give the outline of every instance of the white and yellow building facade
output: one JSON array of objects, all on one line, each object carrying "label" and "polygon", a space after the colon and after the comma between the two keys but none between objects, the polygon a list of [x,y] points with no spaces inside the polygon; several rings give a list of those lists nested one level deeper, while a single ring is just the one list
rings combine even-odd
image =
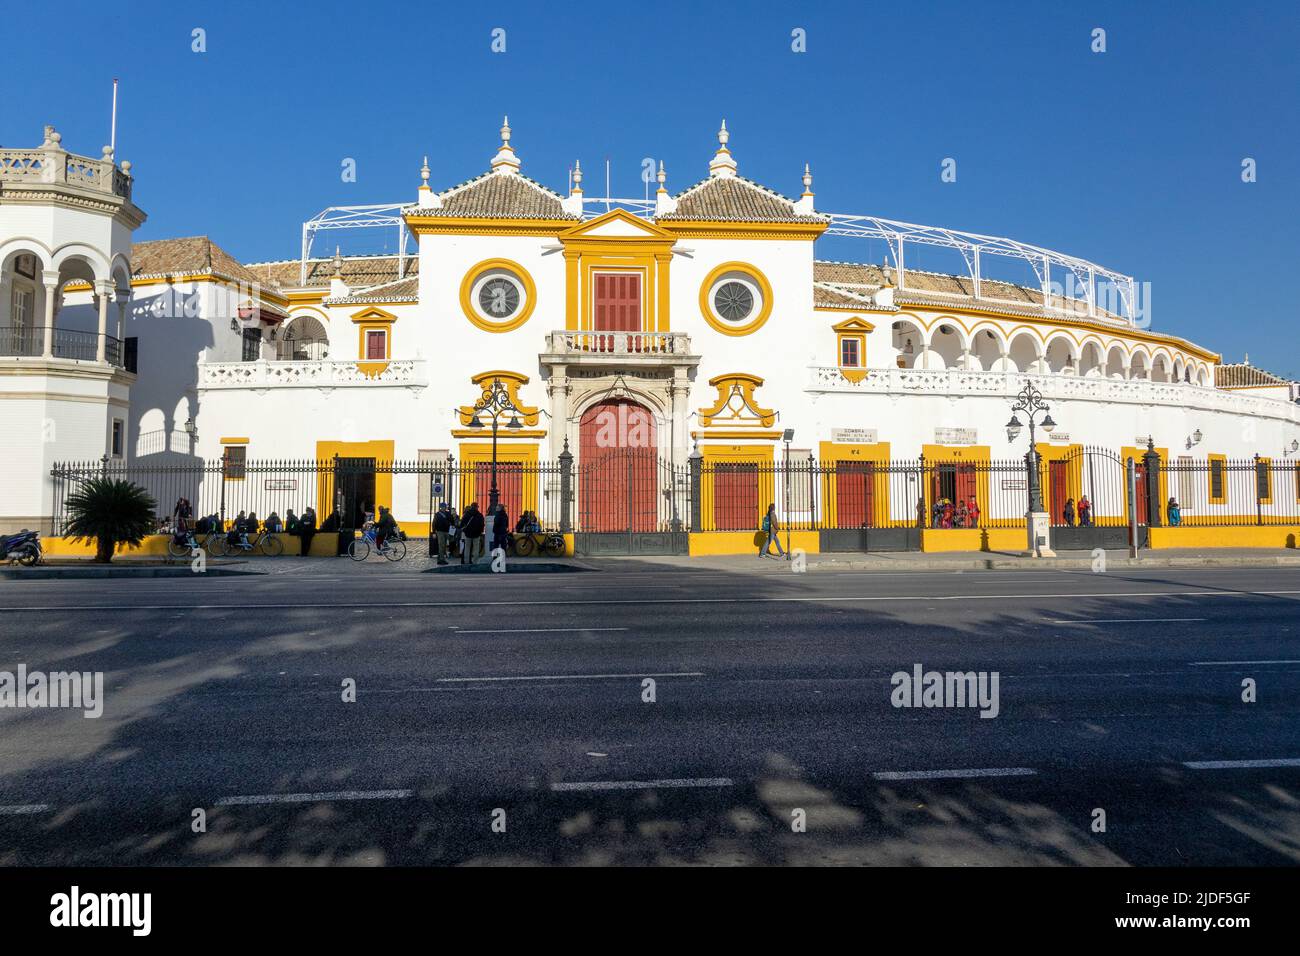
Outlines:
[{"label": "white and yellow building facade", "polygon": [[[426,162],[415,198],[401,213],[417,248],[412,256],[355,256],[240,264],[205,239],[136,244],[127,335],[138,322],[141,362],[131,399],[128,455],[136,457],[286,459],[353,458],[437,462],[451,455],[464,466],[488,460],[492,443],[472,423],[472,407],[486,385],[499,381],[522,411],[520,427],[499,433],[498,461],[551,462],[567,447],[580,468],[623,443],[652,448],[658,460],[681,466],[696,452],[704,461],[778,463],[788,447],[800,459],[888,461],[925,455],[928,461],[986,462],[1025,454],[1005,430],[1011,401],[1028,379],[1043,392],[1060,427],[1040,437],[1046,457],[1086,444],[1133,451],[1147,435],[1166,453],[1243,457],[1300,440],[1294,388],[1277,379],[1258,387],[1218,387],[1222,357],[1211,349],[1105,311],[1053,297],[1048,290],[900,268],[901,263],[844,263],[817,255],[831,220],[817,210],[807,167],[796,199],[742,177],[724,125],[704,179],[673,195],[660,166],[656,198],[638,208],[604,207],[584,197],[581,168],[574,168],[566,195],[526,177],[508,125],[487,171],[458,185],[436,190]],[[375,498],[408,523],[428,514],[422,485],[396,480],[375,487]],[[192,314],[151,319],[147,302],[162,294],[200,302]],[[612,438],[599,425],[618,422]]]}]

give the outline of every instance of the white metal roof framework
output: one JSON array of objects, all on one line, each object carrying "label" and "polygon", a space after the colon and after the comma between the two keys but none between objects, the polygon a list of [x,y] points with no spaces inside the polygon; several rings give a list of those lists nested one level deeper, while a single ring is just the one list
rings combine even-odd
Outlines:
[{"label": "white metal roof framework", "polygon": [[[906,246],[923,245],[955,249],[962,255],[976,300],[1024,305],[984,293],[982,264],[985,256],[1019,259],[1031,265],[1043,293],[1045,309],[1078,316],[1077,309],[1052,303],[1068,297],[1086,304],[1089,317],[1136,325],[1136,283],[1134,278],[1077,257],[1011,239],[861,215],[822,213],[830,223],[825,235],[884,241],[890,253],[898,290],[907,290]],[[329,207],[302,224],[301,282],[305,282],[313,241],[318,231],[366,228],[397,228],[399,268],[404,272],[409,232],[400,212],[410,203]],[[592,218],[618,206],[644,219],[654,219],[654,200],[602,197],[583,197],[583,219]],[[1099,286],[1110,285],[1118,299],[1109,310],[1098,309]],[[1053,272],[1074,277],[1067,285],[1053,288]],[[1073,287],[1079,295],[1068,295]]]}]

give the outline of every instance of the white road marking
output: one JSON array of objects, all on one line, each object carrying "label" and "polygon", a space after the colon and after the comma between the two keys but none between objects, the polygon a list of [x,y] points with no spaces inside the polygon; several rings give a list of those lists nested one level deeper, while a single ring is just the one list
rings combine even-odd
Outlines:
[{"label": "white road marking", "polygon": [[1143,618],[1139,619],[1047,619],[1045,623],[1061,625],[1080,625],[1126,623],[1178,622],[1198,622],[1205,621],[1205,618]]},{"label": "white road marking", "polygon": [[414,791],[407,789],[399,790],[351,791],[258,795],[224,797],[216,801],[216,806],[249,805],[259,805],[279,803],[296,803],[342,801],[392,799],[399,799],[411,797]]},{"label": "white road marking", "polygon": [[1300,664],[1300,659],[1288,660],[1282,660],[1243,660],[1221,661],[1209,661],[1189,662],[1189,666],[1218,666],[1241,665],[1261,665],[1284,664]]},{"label": "white road marking", "polygon": [[467,629],[451,628],[458,634],[493,634],[534,633],[588,632],[626,631],[630,629],[626,627],[556,627],[558,628],[496,629],[491,628],[485,629]]},{"label": "white road marking", "polygon": [[[1226,598],[1300,595],[1300,589],[1286,589],[1247,591],[1199,590],[1182,591],[1033,593],[1019,594],[848,596],[748,596],[705,598],[639,598],[600,600],[532,601],[530,607],[566,606],[751,604],[770,603],[914,603],[928,601],[994,601],[1097,598],[1118,599],[1160,597],[1209,597]],[[60,608],[60,613],[111,611],[206,610],[254,610],[259,609],[327,611],[350,608],[374,609],[374,601],[331,603],[318,602],[294,604],[281,603],[182,604],[160,605],[80,605]],[[499,601],[450,601],[446,602],[385,602],[385,608],[495,608],[501,606]],[[0,606],[0,612],[48,612],[49,606]]]},{"label": "white road marking", "polygon": [[666,788],[714,788],[731,786],[734,782],[729,778],[687,778],[683,779],[666,779],[646,781],[597,781],[552,783],[549,788],[554,792],[587,791],[632,790]]},{"label": "white road marking", "polygon": [[50,810],[49,804],[29,804],[27,805],[18,805],[0,806],[0,815],[20,815],[41,813]]},{"label": "white road marking", "polygon": [[670,672],[662,673],[585,674],[553,675],[499,676],[463,677],[450,677],[435,679],[440,683],[491,682],[524,681],[637,678],[702,677],[706,675],[702,672]]},{"label": "white road marking", "polygon": [[1188,761],[1183,764],[1190,769],[1202,770],[1300,767],[1300,758],[1276,758],[1274,759],[1259,759],[1208,761]]},{"label": "white road marking", "polygon": [[954,779],[1021,776],[1036,775],[1037,771],[1029,768],[1015,767],[1011,768],[990,768],[909,771],[893,772],[876,772],[871,775],[876,779],[904,781],[909,780]]}]

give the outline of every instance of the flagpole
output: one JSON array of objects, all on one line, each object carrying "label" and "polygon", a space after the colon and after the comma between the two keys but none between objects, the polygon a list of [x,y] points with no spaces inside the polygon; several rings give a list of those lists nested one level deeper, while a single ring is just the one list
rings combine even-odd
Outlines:
[{"label": "flagpole", "polygon": [[114,77],[113,82],[112,113],[111,120],[110,148],[115,156],[118,88],[118,78]]}]

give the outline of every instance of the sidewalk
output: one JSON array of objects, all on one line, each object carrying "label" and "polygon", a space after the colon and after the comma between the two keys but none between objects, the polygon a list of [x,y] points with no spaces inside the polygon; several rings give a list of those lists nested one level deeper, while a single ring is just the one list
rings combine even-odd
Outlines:
[{"label": "sidewalk", "polygon": [[[951,572],[985,570],[1093,570],[1096,559],[1090,551],[1059,552],[1056,558],[1032,559],[1013,552],[893,552],[812,554],[804,556],[805,571]],[[643,572],[692,570],[736,573],[785,574],[793,572],[792,563],[776,557],[760,559],[753,555],[703,556],[667,555],[508,558],[507,570],[569,570]],[[219,573],[238,573],[302,575],[352,573],[397,574],[419,573],[437,569],[423,539],[410,539],[407,558],[394,563],[373,555],[364,562],[354,562],[345,556],[336,558],[267,557],[249,556],[236,561],[209,561],[208,568]],[[1138,559],[1129,559],[1127,549],[1106,551],[1106,568],[1300,567],[1300,549],[1218,549],[1168,549],[1140,551]],[[62,571],[48,576],[76,576],[72,568],[84,569],[88,576],[183,576],[190,573],[187,559],[160,566],[157,559],[118,558],[108,567],[87,562],[57,562]],[[37,569],[0,569],[0,577],[38,577]],[[478,570],[489,572],[488,561],[482,561]]]}]

